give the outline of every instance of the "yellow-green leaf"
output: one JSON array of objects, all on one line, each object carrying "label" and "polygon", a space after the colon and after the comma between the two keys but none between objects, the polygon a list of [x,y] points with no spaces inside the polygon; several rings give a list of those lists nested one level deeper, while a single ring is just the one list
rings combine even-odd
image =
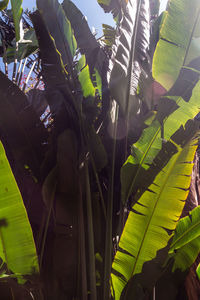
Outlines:
[{"label": "yellow-green leaf", "polygon": [[36,273],[39,271],[37,255],[32,233],[31,226],[30,226],[26,210],[19,190],[7,159],[4,148],[0,141],[0,222],[0,256],[7,265],[8,270],[14,273],[17,277]]}]

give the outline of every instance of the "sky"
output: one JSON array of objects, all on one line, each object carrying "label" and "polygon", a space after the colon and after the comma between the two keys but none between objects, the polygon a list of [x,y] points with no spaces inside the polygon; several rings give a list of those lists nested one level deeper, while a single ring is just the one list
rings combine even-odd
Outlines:
[{"label": "sky", "polygon": [[[105,14],[102,8],[98,5],[97,0],[72,0],[76,6],[80,9],[83,14],[87,17],[88,23],[91,28],[94,27],[97,31],[97,33],[101,33],[102,23],[113,25],[114,24],[113,19],[111,14]],[[35,6],[36,8],[36,1],[34,0],[23,0],[23,7],[32,10]],[[160,0],[161,4],[160,11],[164,11],[167,1],[168,0]],[[61,2],[63,1],[58,1]]]}]

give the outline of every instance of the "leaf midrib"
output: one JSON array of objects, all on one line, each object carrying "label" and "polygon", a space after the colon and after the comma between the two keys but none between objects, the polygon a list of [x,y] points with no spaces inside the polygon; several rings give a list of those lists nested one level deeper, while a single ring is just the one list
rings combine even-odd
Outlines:
[{"label": "leaf midrib", "polygon": [[182,147],[182,149],[179,153],[175,154],[177,155],[175,160],[175,158],[174,157],[174,161],[172,165],[169,170],[168,175],[166,177],[162,186],[162,188],[156,198],[155,204],[148,222],[146,226],[146,229],[144,233],[143,239],[142,239],[140,247],[137,254],[131,275],[131,278],[134,274],[134,272],[136,268],[142,249],[147,233],[153,217],[156,210],[156,208],[158,204],[162,194],[165,188],[166,184],[168,181],[170,174],[171,176],[172,169],[173,171],[175,164],[176,166],[177,161],[182,153],[183,149]]},{"label": "leaf midrib", "polygon": [[[142,168],[144,161],[146,158],[148,154],[149,150],[157,137],[161,129],[161,124],[160,124],[158,129],[154,135],[149,145],[143,155],[141,160],[140,160],[138,168],[133,180],[129,189],[125,202],[127,201],[127,200],[130,196],[133,189],[134,185],[136,181],[141,168]],[[162,124],[163,126],[168,119],[174,112],[173,112],[163,120],[163,124]],[[179,96],[179,97],[175,103],[178,104],[181,100],[184,97]],[[184,95],[186,94],[191,87],[188,87],[185,92]],[[197,81],[195,80],[191,82],[191,86]],[[153,122],[156,120],[155,118]],[[180,107],[176,108],[179,109]],[[199,82],[198,80],[197,84]],[[151,125],[148,127],[149,128]]]}]

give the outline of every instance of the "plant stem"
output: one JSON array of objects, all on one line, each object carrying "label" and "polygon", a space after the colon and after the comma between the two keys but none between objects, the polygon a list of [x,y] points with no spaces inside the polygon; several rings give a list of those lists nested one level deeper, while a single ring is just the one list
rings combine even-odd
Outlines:
[{"label": "plant stem", "polygon": [[17,61],[18,47],[18,42],[16,42],[15,55],[14,62],[13,71],[12,80],[15,84],[16,82],[16,75],[17,65],[18,59]]},{"label": "plant stem", "polygon": [[88,233],[88,239],[89,247],[88,252],[89,250],[89,279],[90,285],[91,299],[93,300],[97,300],[96,289],[96,280],[95,263],[95,259],[94,240],[93,225],[92,212],[91,193],[90,185],[90,181],[88,167],[88,163],[86,159],[85,164],[85,168],[86,188],[86,193],[87,213]]},{"label": "plant stem", "polygon": [[3,38],[2,42],[3,46],[3,50],[4,54],[3,55],[4,59],[5,71],[6,76],[8,77],[8,68],[7,57],[6,48],[5,41]]},{"label": "plant stem", "polygon": [[36,59],[33,63],[31,68],[29,72],[23,87],[22,91],[24,92],[30,77],[33,71],[36,64]]},{"label": "plant stem", "polygon": [[112,247],[113,249],[112,242],[112,223],[113,207],[114,185],[115,162],[116,148],[116,141],[117,127],[118,119],[119,107],[117,103],[114,104],[116,104],[115,111],[115,117],[113,131],[113,140],[112,159],[111,172],[110,176],[108,194],[108,205],[107,209],[106,228],[106,236],[105,251],[105,255],[104,276],[104,298],[102,299],[106,300],[109,299],[110,289],[109,280],[110,282],[110,277],[112,262]]},{"label": "plant stem", "polygon": [[77,274],[81,274],[81,280],[79,280],[79,282],[81,281],[81,300],[87,300],[87,280],[86,261],[86,256],[85,249],[86,251],[85,244],[85,234],[83,210],[83,201],[82,197],[81,188],[80,188],[79,215],[79,229],[80,233],[79,238],[79,246],[80,244],[79,250],[80,248],[79,252],[81,265],[81,272],[80,272]]}]

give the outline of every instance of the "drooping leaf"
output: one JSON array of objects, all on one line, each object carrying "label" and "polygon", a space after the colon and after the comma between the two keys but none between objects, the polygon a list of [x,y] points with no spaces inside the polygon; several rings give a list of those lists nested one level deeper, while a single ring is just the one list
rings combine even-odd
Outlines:
[{"label": "drooping leaf", "polygon": [[40,272],[39,271],[37,256],[31,228],[23,202],[22,198],[9,164],[2,143],[0,143],[0,184],[1,188],[0,201],[0,218],[1,222],[0,231],[0,256],[7,265],[8,270],[14,273],[19,278],[19,282],[23,282],[21,276],[29,275]]},{"label": "drooping leaf", "polygon": [[[50,34],[53,38],[55,42],[56,47],[60,53],[62,58],[63,64],[68,67],[68,71],[72,74],[73,66],[73,60],[77,47],[75,38],[69,21],[66,16],[62,7],[57,0],[37,0],[37,6],[43,18],[47,28]],[[53,18],[54,22],[51,22]]]},{"label": "drooping leaf", "polygon": [[103,38],[103,42],[105,43],[108,48],[109,49],[111,50],[113,45],[115,41],[116,30],[111,26],[106,24],[102,24],[104,37]]},{"label": "drooping leaf", "polygon": [[81,54],[84,54],[86,58],[86,61],[90,69],[91,73],[93,73],[94,67],[97,68],[98,72],[102,75],[102,71],[103,61],[105,60],[106,56],[104,52],[101,48],[94,35],[92,34],[85,17],[84,16],[81,12],[74,4],[74,3],[69,0],[64,0],[62,6],[64,11],[72,26],[77,43],[77,45],[80,50]]},{"label": "drooping leaf", "polygon": [[[198,82],[199,78],[199,73],[192,68],[199,68],[199,58],[190,63],[187,70],[183,69],[180,74],[180,76],[172,89],[166,97],[160,99],[158,107],[158,111],[151,125],[144,130],[140,138],[132,147],[132,153],[128,158],[121,171],[122,193],[122,201],[126,202],[132,193],[135,194],[137,189],[141,188],[141,182],[144,186],[144,181],[140,179],[144,176],[144,171],[148,169],[157,154],[162,146],[163,142],[168,141],[175,131],[182,125],[184,126],[188,120],[193,118],[199,113],[199,99],[198,95],[200,91],[200,83]],[[148,180],[147,185],[148,187]]]},{"label": "drooping leaf", "polygon": [[126,0],[121,1],[119,0],[97,0],[97,1],[99,4],[104,10],[107,13],[111,12],[112,13],[115,20],[119,23],[121,19],[123,11],[126,7],[128,1]]},{"label": "drooping leaf", "polygon": [[116,41],[113,47],[113,53],[110,67],[111,71],[110,76],[110,84],[111,94],[121,107],[123,113],[126,115],[130,106],[134,105],[134,95],[135,95],[141,70],[141,65],[145,58],[149,43],[149,1],[143,0],[137,1],[131,0],[127,2],[126,9],[116,35]]},{"label": "drooping leaf", "polygon": [[153,60],[153,76],[155,80],[168,90],[172,87],[178,76],[181,67],[189,63],[193,59],[199,56],[199,50],[196,46],[196,51],[194,45],[198,40],[200,36],[200,31],[199,27],[200,23],[200,2],[197,0],[192,1],[186,0],[173,0],[169,2],[168,12],[165,16],[160,32],[160,39],[157,45]]},{"label": "drooping leaf", "polygon": [[23,12],[22,5],[23,0],[11,0],[11,2],[13,18],[15,26],[15,30],[16,40],[17,42],[22,39],[23,39],[23,32],[22,23],[20,24],[22,13]]},{"label": "drooping leaf", "polygon": [[[167,246],[182,212],[189,189],[193,165],[192,163],[197,146],[196,141],[191,139],[195,131],[193,123],[190,123],[189,127],[185,129],[182,128],[180,132],[171,139],[163,148],[160,152],[156,161],[154,161],[153,168],[157,168],[161,170],[155,178],[153,182],[133,207],[130,212],[121,237],[118,250],[113,263],[112,282],[115,295],[115,299],[119,299],[123,289],[131,277],[142,272],[143,264],[155,258],[158,250],[163,249]],[[163,159],[163,155],[172,157],[163,169],[160,168],[160,162]],[[164,262],[162,257],[159,264]],[[182,139],[184,135],[184,143]]]},{"label": "drooping leaf", "polygon": [[172,268],[173,273],[176,269],[180,269],[183,272],[187,270],[194,262],[198,255],[200,251],[200,207],[197,207],[191,211],[189,215],[179,220],[169,251],[170,257],[172,256],[174,258],[174,262]]}]

